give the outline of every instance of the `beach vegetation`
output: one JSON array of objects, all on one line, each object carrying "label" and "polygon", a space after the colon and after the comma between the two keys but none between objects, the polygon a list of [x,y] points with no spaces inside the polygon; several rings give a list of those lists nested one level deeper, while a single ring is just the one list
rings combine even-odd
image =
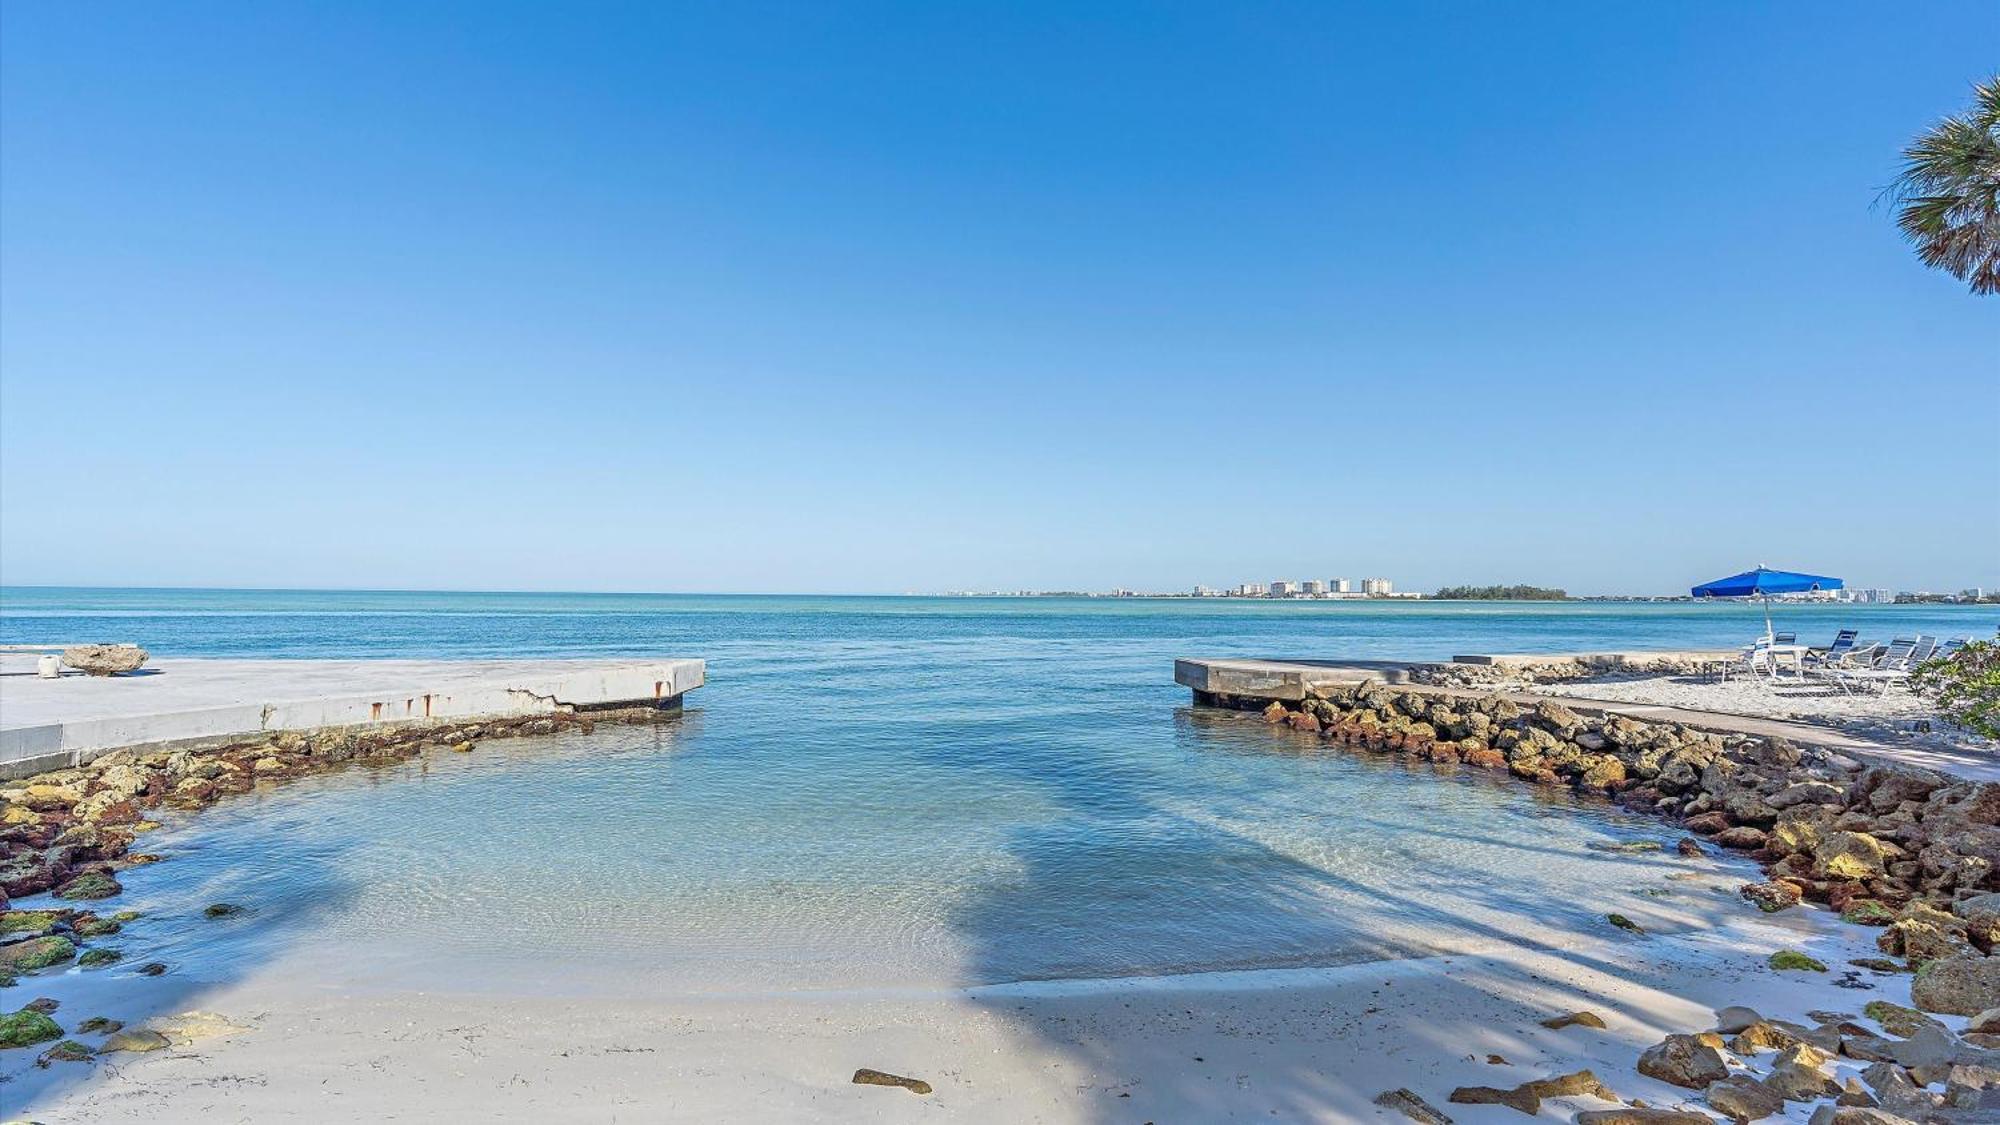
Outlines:
[{"label": "beach vegetation", "polygon": [[1928,660],[1917,668],[1911,678],[1912,687],[1935,704],[1941,717],[1956,726],[1989,738],[2000,738],[2000,641],[1971,641],[1952,656]]},{"label": "beach vegetation", "polygon": [[1897,225],[1926,265],[1945,271],[1966,282],[1974,294],[2000,293],[2000,74],[1974,85],[1972,103],[1964,112],[1944,118],[1912,140],[1903,150],[1903,168],[1887,193],[1895,204]]},{"label": "beach vegetation", "polygon": [[1433,595],[1434,599],[1447,600],[1531,600],[1554,601],[1565,600],[1569,597],[1564,589],[1518,584],[1514,585],[1458,586],[1442,588]]}]

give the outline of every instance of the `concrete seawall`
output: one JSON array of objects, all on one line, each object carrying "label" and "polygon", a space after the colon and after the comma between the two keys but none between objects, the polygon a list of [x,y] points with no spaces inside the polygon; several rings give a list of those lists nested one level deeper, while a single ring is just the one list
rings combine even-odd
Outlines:
[{"label": "concrete seawall", "polygon": [[454,722],[636,706],[678,709],[685,693],[705,683],[705,664],[700,659],[420,661],[394,660],[161,660],[134,674],[99,678],[70,675],[47,680],[34,677],[32,657],[0,657],[0,778],[16,778],[84,762],[117,749],[202,745],[278,731]]}]

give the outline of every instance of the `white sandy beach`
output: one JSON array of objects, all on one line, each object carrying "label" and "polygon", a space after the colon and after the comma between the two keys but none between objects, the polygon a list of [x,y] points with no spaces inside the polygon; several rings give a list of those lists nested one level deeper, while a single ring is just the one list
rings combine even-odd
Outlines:
[{"label": "white sandy beach", "polygon": [[[1691,860],[1677,878],[1660,879],[1643,938],[1612,930],[1547,934],[1548,951],[1500,943],[1466,954],[1346,966],[1102,982],[1062,982],[926,992],[816,993],[642,1001],[317,988],[275,964],[189,1002],[239,1030],[142,1055],[106,1055],[95,1065],[22,1073],[0,1091],[10,1113],[47,1121],[216,1122],[278,1120],[313,1105],[317,1116],[354,1120],[735,1121],[973,1121],[1402,1120],[1371,1103],[1380,1092],[1406,1086],[1463,1123],[1518,1120],[1511,1108],[1446,1104],[1457,1085],[1504,1086],[1589,1066],[1621,1096],[1657,1106],[1692,1102],[1693,1094],[1637,1075],[1635,1057],[1667,1033],[1709,1028],[1716,1008],[1737,1003],[1806,1023],[1808,1010],[1858,1011],[1867,999],[1909,1000],[1908,977],[1858,973],[1866,991],[1833,987],[1851,957],[1874,955],[1871,930],[1842,924],[1820,909],[1764,916],[1735,897],[1738,871]],[[849,1083],[860,1066],[922,1078],[936,1087],[930,1096]],[[1774,972],[1764,960],[1778,948],[1801,948],[1830,965],[1832,974]],[[1536,1021],[1580,1008],[1598,1012],[1609,1026],[1549,1031]],[[1545,1104],[1546,1120],[1606,1104],[1585,1098]],[[67,977],[31,986],[59,998]]]},{"label": "white sandy beach", "polygon": [[1829,727],[1891,747],[2000,753],[2000,744],[1941,721],[1929,701],[1906,689],[1849,693],[1826,681],[1785,676],[1774,680],[1744,675],[1725,681],[1689,676],[1616,676],[1524,685],[1527,691],[1616,702],[1653,704],[1709,712],[1804,722]]}]

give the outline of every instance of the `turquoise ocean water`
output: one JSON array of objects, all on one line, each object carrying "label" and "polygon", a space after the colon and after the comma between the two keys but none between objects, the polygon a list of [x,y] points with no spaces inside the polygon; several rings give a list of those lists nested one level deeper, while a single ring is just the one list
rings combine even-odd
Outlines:
[{"label": "turquoise ocean water", "polygon": [[[1762,627],[1754,606],[1598,603],[1266,603],[1174,600],[980,599],[8,589],[0,593],[0,639],[135,640],[162,656],[374,657],[687,655],[706,658],[710,677],[678,724],[486,743],[478,751],[310,780],[234,800],[147,837],[171,861],[129,872],[126,901],[154,915],[130,934],[126,960],[166,959],[188,986],[280,963],[305,983],[667,993],[916,987],[1334,963],[1587,929],[1594,919],[1564,888],[1641,882],[1656,860],[1593,847],[1632,837],[1672,841],[1669,829],[1595,802],[1336,752],[1240,716],[1195,711],[1170,676],[1177,655],[1440,658],[1460,652],[1711,646],[1741,642]],[[1780,626],[1822,643],[1846,623],[1873,637],[1902,632],[1991,635],[2000,619],[1995,607],[1783,607]],[[224,898],[254,908],[243,924],[201,923],[199,905]]]}]

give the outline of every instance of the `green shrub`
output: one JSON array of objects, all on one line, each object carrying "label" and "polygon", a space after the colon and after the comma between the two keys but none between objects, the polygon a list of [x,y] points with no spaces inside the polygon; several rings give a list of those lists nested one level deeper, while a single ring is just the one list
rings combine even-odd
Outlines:
[{"label": "green shrub", "polygon": [[1912,678],[1913,688],[1934,702],[1941,716],[1950,723],[1989,738],[2000,738],[2000,644],[1993,641],[1973,641],[1949,658],[1935,658],[1919,665]]}]

